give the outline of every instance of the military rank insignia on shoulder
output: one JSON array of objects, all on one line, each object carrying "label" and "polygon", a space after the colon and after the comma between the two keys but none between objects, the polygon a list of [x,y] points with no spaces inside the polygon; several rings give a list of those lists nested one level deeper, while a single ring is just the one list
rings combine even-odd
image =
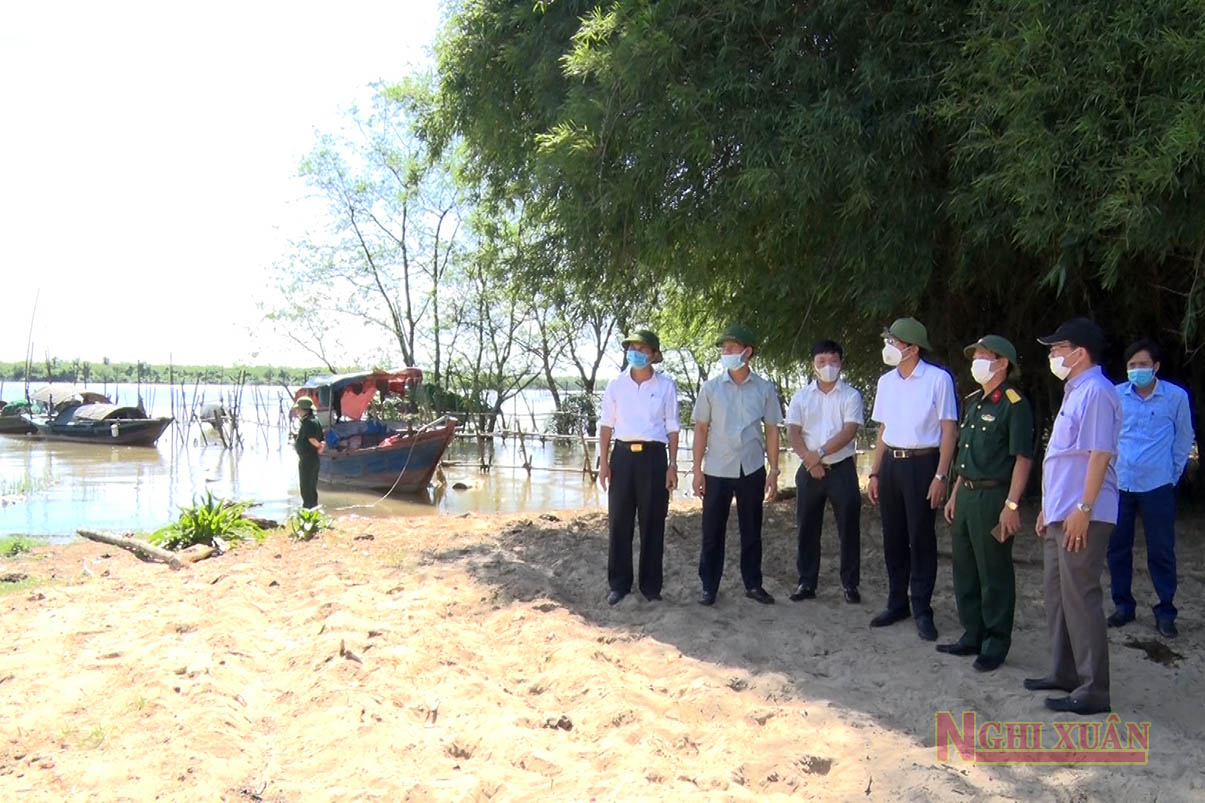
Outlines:
[{"label": "military rank insignia on shoulder", "polygon": [[1009,400],[1011,404],[1016,404],[1022,401],[1021,395],[1014,389],[1008,388],[1006,391],[1006,395]]}]

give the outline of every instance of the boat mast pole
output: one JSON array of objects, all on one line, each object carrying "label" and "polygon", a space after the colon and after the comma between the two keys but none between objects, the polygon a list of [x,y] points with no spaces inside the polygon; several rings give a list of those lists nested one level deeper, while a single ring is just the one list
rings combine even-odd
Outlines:
[{"label": "boat mast pole", "polygon": [[29,385],[30,387],[29,373],[31,368],[32,352],[32,335],[36,313],[37,306],[40,295],[40,287],[35,291],[35,299],[32,311],[27,341],[26,359],[24,375],[25,381],[25,393],[26,401],[29,402]]}]

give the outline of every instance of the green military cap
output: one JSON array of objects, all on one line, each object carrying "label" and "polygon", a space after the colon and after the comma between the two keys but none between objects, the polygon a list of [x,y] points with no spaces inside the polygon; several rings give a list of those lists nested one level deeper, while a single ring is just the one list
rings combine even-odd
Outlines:
[{"label": "green military cap", "polygon": [[751,330],[743,325],[733,324],[726,328],[714,344],[720,346],[727,341],[733,341],[747,347],[757,348],[758,344],[756,334]]},{"label": "green military cap", "polygon": [[1013,369],[1013,375],[1016,376],[1020,374],[1017,355],[1015,348],[1009,340],[999,335],[990,334],[982,337],[974,343],[965,347],[964,354],[972,359],[975,349],[981,347],[997,355],[1008,359]]},{"label": "green military cap", "polygon": [[650,363],[654,364],[662,362],[663,358],[661,353],[659,337],[655,332],[649,329],[638,329],[626,336],[621,343],[622,347],[627,349],[629,345],[634,343],[646,345],[652,349],[654,353],[651,358]]},{"label": "green military cap", "polygon": [[294,407],[306,410],[310,410],[314,409],[314,404],[311,398],[303,396],[295,401]]},{"label": "green military cap", "polygon": [[905,343],[919,346],[927,350],[932,350],[927,337],[927,328],[913,317],[896,319],[883,333],[884,337],[891,336]]},{"label": "green military cap", "polygon": [[639,329],[629,334],[622,340],[621,346],[626,349],[631,343],[637,343],[649,346],[655,352],[660,352],[660,343],[658,335],[650,329]]}]

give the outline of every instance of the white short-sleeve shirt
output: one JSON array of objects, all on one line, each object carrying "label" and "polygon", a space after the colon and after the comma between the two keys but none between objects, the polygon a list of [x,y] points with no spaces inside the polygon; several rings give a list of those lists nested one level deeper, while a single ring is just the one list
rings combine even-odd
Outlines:
[{"label": "white short-sleeve shirt", "polygon": [[[800,426],[808,451],[816,451],[851,422],[860,426],[864,423],[863,402],[860,392],[839,378],[836,385],[826,394],[815,381],[795,392],[787,409],[786,424]],[[848,444],[833,453],[825,455],[821,462],[831,465],[855,455],[855,446],[852,439]]]},{"label": "white short-sleeve shirt", "polygon": [[896,368],[883,374],[878,381],[872,419],[882,424],[882,439],[887,446],[904,449],[915,449],[941,446],[941,421],[957,421],[957,405],[953,380],[948,372],[920,359],[910,376],[904,378]]},{"label": "white short-sleeve shirt", "polygon": [[629,368],[609,383],[603,394],[601,425],[611,428],[615,439],[623,441],[656,441],[667,444],[669,433],[678,432],[680,428],[676,383],[663,373],[655,373],[651,378],[639,383],[632,379]]}]

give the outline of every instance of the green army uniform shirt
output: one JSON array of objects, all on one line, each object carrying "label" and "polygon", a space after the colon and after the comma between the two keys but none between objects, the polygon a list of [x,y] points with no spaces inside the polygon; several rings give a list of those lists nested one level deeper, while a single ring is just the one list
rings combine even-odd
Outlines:
[{"label": "green army uniform shirt", "polygon": [[1034,422],[1032,409],[1028,401],[1011,383],[1005,382],[985,397],[981,389],[970,396],[961,426],[953,473],[968,480],[997,480],[1007,483],[1011,478],[1016,456],[1032,458],[1034,454]]},{"label": "green army uniform shirt", "polygon": [[321,425],[312,414],[304,416],[301,420],[295,444],[296,453],[301,457],[314,457],[318,455],[317,449],[308,440],[313,438],[321,442],[323,438],[323,430]]}]

